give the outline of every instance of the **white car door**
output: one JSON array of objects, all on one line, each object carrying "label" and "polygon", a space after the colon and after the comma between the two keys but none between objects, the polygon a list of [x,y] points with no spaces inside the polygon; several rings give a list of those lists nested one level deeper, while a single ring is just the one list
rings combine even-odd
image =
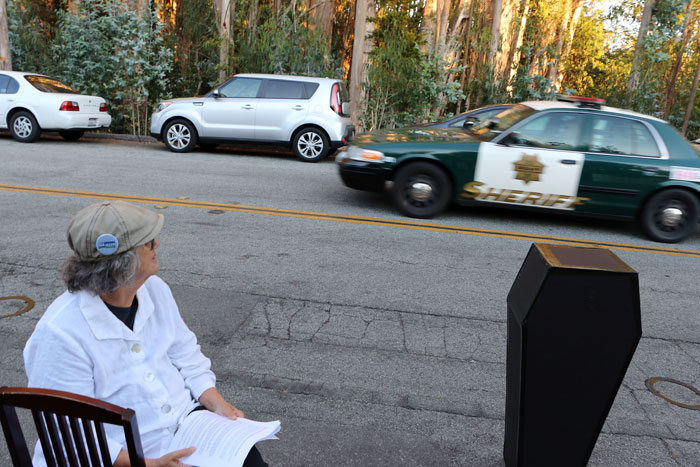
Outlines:
[{"label": "white car door", "polygon": [[497,139],[507,144],[485,143],[480,144],[474,179],[467,196],[486,202],[526,205],[557,209],[570,210],[583,203],[587,200],[577,197],[580,178],[585,157],[583,152],[578,151],[585,118],[584,114],[573,112],[550,112],[538,117],[524,124],[511,134],[505,134],[502,139]]},{"label": "white car door", "polygon": [[232,139],[243,139],[248,140],[253,139],[258,101],[257,95],[263,79],[253,78],[245,78],[239,77],[227,82],[218,89],[219,97],[210,97],[202,99],[203,103],[202,114],[202,128],[201,137]]},{"label": "white car door", "polygon": [[[7,128],[7,113],[11,105],[13,104],[17,89],[17,82],[12,78],[7,75],[0,73],[0,128]],[[8,94],[8,90],[15,91]]]},{"label": "white car door", "polygon": [[[255,140],[272,141],[288,141],[292,130],[304,122],[309,110],[309,99],[306,98],[307,94],[304,82],[287,80],[267,79],[259,101],[256,115]],[[315,88],[319,85],[314,83],[306,83],[306,84]]]}]

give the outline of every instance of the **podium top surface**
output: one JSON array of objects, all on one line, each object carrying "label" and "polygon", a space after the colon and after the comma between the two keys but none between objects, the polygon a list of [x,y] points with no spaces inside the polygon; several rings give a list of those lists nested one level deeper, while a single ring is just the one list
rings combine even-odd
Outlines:
[{"label": "podium top surface", "polygon": [[576,247],[560,245],[542,244],[535,243],[534,245],[538,250],[544,259],[553,267],[600,270],[619,272],[637,272],[608,249],[599,248]]}]

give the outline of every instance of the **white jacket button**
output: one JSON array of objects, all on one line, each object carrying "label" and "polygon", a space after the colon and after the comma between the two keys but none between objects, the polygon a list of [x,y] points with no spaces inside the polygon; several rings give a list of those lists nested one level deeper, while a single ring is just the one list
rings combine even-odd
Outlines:
[{"label": "white jacket button", "polygon": [[148,382],[150,382],[154,381],[155,377],[153,373],[151,372],[146,372],[144,375],[144,380]]},{"label": "white jacket button", "polygon": [[137,343],[136,343],[131,346],[131,351],[136,354],[137,352],[138,354],[141,350],[141,345]]}]

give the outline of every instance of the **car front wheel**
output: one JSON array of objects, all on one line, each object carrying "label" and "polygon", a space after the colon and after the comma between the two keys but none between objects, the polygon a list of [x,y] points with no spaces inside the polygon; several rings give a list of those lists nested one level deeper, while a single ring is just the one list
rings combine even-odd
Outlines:
[{"label": "car front wheel", "polygon": [[68,141],[75,141],[79,139],[83,136],[84,132],[84,130],[61,130],[63,131],[59,131],[60,136],[63,138]]},{"label": "car front wheel", "polygon": [[191,151],[197,143],[197,135],[194,127],[188,120],[177,119],[168,123],[164,129],[163,134],[163,140],[166,146],[170,151],[182,153]]},{"label": "car front wheel", "polygon": [[324,158],[328,155],[330,147],[328,137],[320,130],[313,128],[305,128],[298,133],[295,137],[292,144],[293,150],[298,159],[305,162],[316,162]]},{"label": "car front wheel", "polygon": [[656,241],[668,243],[676,243],[690,235],[695,231],[700,213],[700,206],[695,195],[683,189],[668,189],[657,193],[648,200],[643,209],[641,216],[641,226],[646,235]]},{"label": "car front wheel", "polygon": [[10,131],[13,138],[18,141],[28,143],[36,141],[39,137],[41,131],[34,116],[30,113],[25,111],[20,111],[13,115],[10,122]]},{"label": "car front wheel", "polygon": [[402,213],[408,216],[418,218],[431,218],[443,211],[450,202],[452,193],[451,182],[444,170],[434,164],[426,162],[413,162],[399,169],[394,179],[394,184],[392,190],[392,196],[395,204]]}]

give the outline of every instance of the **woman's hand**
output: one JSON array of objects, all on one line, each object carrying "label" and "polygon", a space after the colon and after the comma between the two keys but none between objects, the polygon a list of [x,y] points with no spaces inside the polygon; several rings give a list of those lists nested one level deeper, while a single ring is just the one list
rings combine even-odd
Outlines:
[{"label": "woman's hand", "polygon": [[221,395],[216,388],[209,388],[200,396],[199,401],[206,409],[217,414],[228,418],[235,421],[238,417],[245,418],[244,412],[227,402]]},{"label": "woman's hand", "polygon": [[[188,448],[174,451],[156,459],[147,458],[145,461],[147,467],[182,467],[187,465],[181,463],[179,459],[189,456],[195,451],[196,447],[190,447]],[[113,465],[115,467],[126,467],[130,466],[129,456],[127,451],[121,450]]]},{"label": "woman's hand", "polygon": [[186,457],[190,455],[195,451],[196,447],[192,447],[175,451],[174,451],[156,459],[146,459],[146,467],[181,467],[187,465],[181,463],[179,459]]}]

